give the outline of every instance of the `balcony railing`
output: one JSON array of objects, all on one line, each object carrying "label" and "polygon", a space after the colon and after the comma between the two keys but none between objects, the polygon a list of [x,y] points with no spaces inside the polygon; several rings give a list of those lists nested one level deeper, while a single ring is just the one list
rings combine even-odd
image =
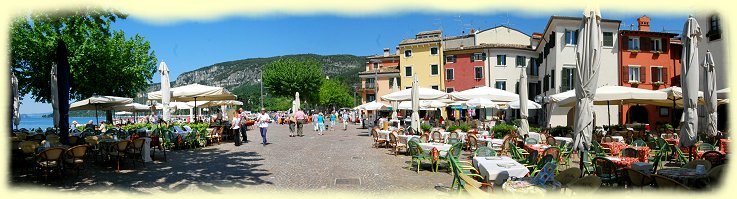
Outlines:
[{"label": "balcony railing", "polygon": [[365,83],[363,88],[366,89],[375,89],[376,87],[375,83]]}]

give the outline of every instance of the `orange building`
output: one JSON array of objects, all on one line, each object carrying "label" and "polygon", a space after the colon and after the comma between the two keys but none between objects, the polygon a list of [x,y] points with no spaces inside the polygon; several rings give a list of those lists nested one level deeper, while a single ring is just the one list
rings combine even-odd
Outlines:
[{"label": "orange building", "polygon": [[401,86],[399,70],[398,68],[399,64],[399,55],[395,54],[391,54],[388,48],[383,49],[383,55],[379,55],[369,56],[365,71],[359,73],[359,77],[361,80],[361,84],[358,89],[361,97],[361,103],[367,103],[375,100],[382,101],[379,97],[391,93],[391,87],[395,79],[398,81],[396,85]]},{"label": "orange building", "polygon": [[[654,32],[650,31],[650,18],[643,16],[638,19],[638,30],[619,30],[620,52],[620,85],[651,90],[657,90],[680,85],[681,59],[682,44],[678,40],[674,39],[678,34],[663,32]],[[681,111],[673,111],[671,107],[663,107],[651,105],[623,105],[621,108],[621,122],[626,123],[633,123],[635,122],[655,125],[665,123],[671,123],[673,118],[680,118]]]}]

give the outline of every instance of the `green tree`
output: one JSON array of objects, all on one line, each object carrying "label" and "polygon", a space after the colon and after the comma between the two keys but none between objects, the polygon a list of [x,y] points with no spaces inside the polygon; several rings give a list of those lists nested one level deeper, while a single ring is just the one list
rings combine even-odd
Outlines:
[{"label": "green tree", "polygon": [[300,93],[301,102],[308,101],[314,102],[318,100],[318,90],[319,90],[324,77],[319,62],[314,60],[306,60],[302,61],[293,59],[280,59],[270,63],[263,68],[263,77],[264,89],[278,97],[289,97],[293,98],[296,92]]},{"label": "green tree", "polygon": [[319,93],[319,104],[325,106],[338,106],[335,108],[348,107],[352,107],[354,98],[351,93],[349,88],[339,81],[330,79],[328,80],[324,80],[320,88]]},{"label": "green tree", "polygon": [[110,29],[110,25],[119,19],[125,19],[126,15],[112,10],[88,8],[83,8],[76,10],[53,13],[47,12],[32,13],[28,15],[14,19],[11,26],[11,39],[10,44],[11,66],[19,80],[19,92],[23,95],[30,93],[35,101],[49,103],[51,99],[50,84],[50,69],[55,60],[55,51],[59,40],[64,42],[69,53],[67,59],[71,68],[70,73],[70,99],[81,99],[96,95],[134,96],[138,92],[147,88],[156,70],[156,64],[157,60],[148,42],[143,37],[136,35],[128,39],[122,30],[115,31]]}]

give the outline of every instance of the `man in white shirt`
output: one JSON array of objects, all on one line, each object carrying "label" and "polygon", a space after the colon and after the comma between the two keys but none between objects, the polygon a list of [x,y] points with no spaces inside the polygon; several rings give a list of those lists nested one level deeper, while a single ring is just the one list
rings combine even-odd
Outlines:
[{"label": "man in white shirt", "polygon": [[271,119],[267,113],[266,115],[266,111],[265,108],[261,108],[261,110],[257,117],[256,121],[258,125],[263,141],[263,143],[264,147],[267,143],[266,138],[266,134],[269,122],[270,123],[271,123]]}]

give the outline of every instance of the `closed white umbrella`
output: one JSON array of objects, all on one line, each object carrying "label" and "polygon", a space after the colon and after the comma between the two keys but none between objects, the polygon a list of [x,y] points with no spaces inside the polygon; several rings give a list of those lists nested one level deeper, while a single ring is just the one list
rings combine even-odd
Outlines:
[{"label": "closed white umbrella", "polygon": [[684,119],[679,138],[680,138],[679,147],[692,147],[695,143],[698,130],[697,107],[698,92],[699,88],[698,83],[699,78],[698,47],[697,48],[698,41],[701,37],[701,30],[696,20],[690,15],[684,26],[682,37],[683,48],[682,55],[682,66],[681,81],[683,86],[684,114],[683,112]]},{"label": "closed white umbrella", "polygon": [[[576,70],[579,78],[576,78],[575,85],[576,104],[575,113],[574,133],[575,137],[574,144],[581,154],[586,153],[590,146],[591,142],[591,136],[595,126],[593,116],[594,98],[597,94],[597,87],[600,65],[601,43],[602,33],[600,29],[600,23],[601,17],[598,10],[588,10],[584,14],[580,30],[576,52]],[[581,161],[581,168],[583,168],[583,161]]]},{"label": "closed white umbrella", "polygon": [[170,121],[171,114],[169,110],[169,106],[171,96],[170,89],[169,70],[167,64],[163,61],[162,61],[159,66],[158,70],[161,76],[161,99],[163,106],[163,120],[166,121]]},{"label": "closed white umbrella", "polygon": [[[295,92],[295,109],[293,109],[293,113],[294,112],[298,111],[301,107],[301,103],[299,97],[299,92]],[[243,103],[239,104],[242,105],[242,104]]]},{"label": "closed white umbrella", "polygon": [[703,80],[705,85],[704,92],[705,108],[707,116],[706,117],[706,127],[705,132],[710,136],[714,136],[718,134],[717,125],[717,100],[716,77],[715,66],[713,58],[710,52],[707,50],[703,66],[705,73]]},{"label": "closed white umbrella", "polygon": [[51,86],[51,97],[53,113],[53,123],[54,127],[59,127],[59,118],[60,120],[59,105],[58,85],[57,76],[57,66],[54,62],[54,64],[52,64],[51,75],[50,88]]},{"label": "closed white umbrella", "polygon": [[[394,78],[392,85],[392,92],[396,92],[399,91],[398,85],[397,78]],[[397,109],[393,109],[392,115],[392,119],[395,120],[399,119],[398,118],[397,113]],[[393,101],[391,102],[393,107],[398,107],[398,104],[397,101]]]},{"label": "closed white umbrella", "polygon": [[445,98],[447,97],[447,93],[433,89],[428,88],[416,87],[413,86],[412,88],[390,93],[381,97],[381,99],[389,101],[407,101],[412,100],[412,92],[416,90],[417,94],[418,100],[431,100]]},{"label": "closed white umbrella", "polygon": [[[418,83],[417,74],[415,73],[414,72],[413,77],[411,93],[412,108],[411,121],[411,126],[413,130],[418,131],[419,131],[419,108],[420,92],[418,92],[422,89],[418,87]],[[441,95],[443,96],[438,95],[438,97],[432,99],[442,98],[440,97],[444,97],[447,95]],[[430,89],[433,90],[435,89]]]},{"label": "closed white umbrella", "polygon": [[486,86],[470,89],[458,92],[454,92],[449,95],[455,100],[465,101],[476,98],[485,98],[490,100],[495,101],[507,102],[516,100],[520,97],[517,94],[503,90]]},{"label": "closed white umbrella", "polygon": [[18,90],[18,80],[14,73],[11,69],[11,87],[12,102],[11,107],[12,105],[12,111],[11,116],[13,119],[12,118],[12,122],[15,126],[17,128],[20,122],[20,114],[19,110],[20,106],[20,98]]},{"label": "closed white umbrella", "polygon": [[529,124],[527,119],[528,117],[528,108],[527,104],[528,100],[528,91],[526,71],[526,66],[521,69],[520,81],[519,82],[520,87],[519,92],[520,118],[521,119],[520,126],[520,131],[517,133],[522,136],[526,135],[529,131]]}]

